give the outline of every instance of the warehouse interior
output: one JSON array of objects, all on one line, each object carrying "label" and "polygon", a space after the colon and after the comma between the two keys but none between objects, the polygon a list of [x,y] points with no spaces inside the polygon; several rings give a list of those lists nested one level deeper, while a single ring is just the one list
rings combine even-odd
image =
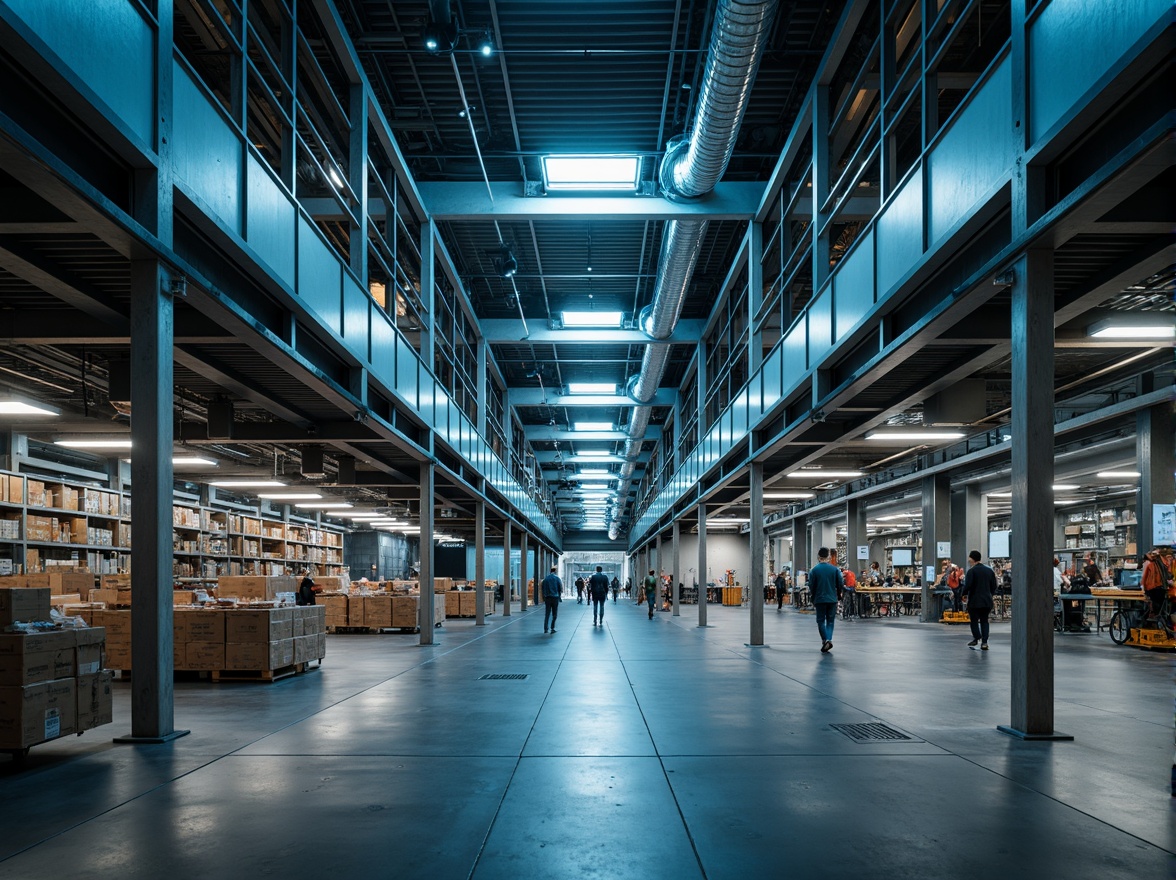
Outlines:
[{"label": "warehouse interior", "polygon": [[[578,4],[498,0],[0,0],[0,552],[0,576],[85,572],[123,586],[136,637],[107,644],[112,724],[0,759],[1,875],[44,877],[65,859],[92,877],[373,871],[399,876],[808,876],[1149,875],[1173,862],[1167,764],[1174,751],[1170,654],[1117,643],[1100,613],[1088,634],[1055,632],[1054,565],[1076,574],[1090,555],[1114,591],[1137,583],[1147,549],[1173,544],[1176,164],[1172,8],[1159,0],[794,0],[605,0]],[[369,589],[416,590],[400,633],[357,635],[331,604],[305,638],[304,674],[257,683],[178,664],[172,603],[229,578],[300,578],[304,571],[366,610]],[[810,609],[774,600],[778,572],[798,589],[824,546],[857,571],[875,563],[910,590],[838,625],[835,651],[822,653]],[[967,627],[944,626],[940,569],[974,549],[1012,581],[987,654],[966,650]],[[598,559],[633,589],[607,601],[605,626],[591,626],[571,584]],[[552,569],[565,581],[558,633],[544,621],[540,581]],[[635,606],[646,571],[667,576],[665,606]],[[468,597],[423,601],[430,583],[469,584]],[[837,726],[875,724],[891,739],[855,741]]]}]

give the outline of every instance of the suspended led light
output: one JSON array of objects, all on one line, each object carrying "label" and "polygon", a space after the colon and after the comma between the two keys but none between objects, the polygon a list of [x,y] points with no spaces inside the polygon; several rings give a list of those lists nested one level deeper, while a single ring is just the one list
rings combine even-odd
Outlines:
[{"label": "suspended led light", "polygon": [[750,523],[750,518],[728,517],[707,517],[707,524],[741,524]]},{"label": "suspended led light", "polygon": [[1055,491],[1072,491],[1081,488],[1076,484],[1054,484],[1051,488]]},{"label": "suspended led light", "polygon": [[1176,323],[1170,313],[1162,313],[1154,318],[1140,314],[1135,314],[1121,318],[1113,318],[1097,322],[1086,329],[1090,338],[1113,339],[1164,340],[1176,338]]},{"label": "suspended led light", "polygon": [[575,422],[572,429],[578,432],[593,432],[612,431],[614,428],[614,424],[607,422]]},{"label": "suspended led light", "polygon": [[249,488],[280,487],[285,485],[283,482],[275,480],[253,479],[226,479],[213,481],[208,484],[215,487],[230,488]]},{"label": "suspended led light", "polygon": [[1135,471],[1101,471],[1096,474],[1097,477],[1103,479],[1136,479],[1142,476],[1141,472]]},{"label": "suspended led light", "polygon": [[72,439],[54,441],[54,445],[77,449],[131,449],[132,441],[128,439]]},{"label": "suspended led light", "polygon": [[941,430],[879,430],[868,433],[864,439],[872,441],[909,441],[948,440],[961,439],[966,436],[963,431]]},{"label": "suspended led light", "polygon": [[259,498],[270,500],[286,500],[290,501],[297,500],[310,500],[323,498],[320,493],[304,492],[268,492],[266,493],[258,493]]},{"label": "suspended led light", "polygon": [[797,500],[810,499],[815,497],[814,493],[802,492],[778,492],[776,493],[765,493],[763,497],[766,500]]},{"label": "suspended led light", "polygon": [[602,327],[619,328],[623,322],[623,313],[619,311],[562,311],[561,316],[561,323],[564,328],[598,328]]},{"label": "suspended led light", "polygon": [[341,510],[350,508],[354,505],[346,502],[317,502],[315,503],[301,503],[295,504],[295,508],[306,509]]},{"label": "suspended led light", "polygon": [[173,466],[217,466],[218,461],[198,456],[177,456],[172,459]]},{"label": "suspended led light", "polygon": [[636,191],[641,165],[639,156],[597,155],[547,155],[541,159],[545,188],[550,191]]},{"label": "suspended led light", "polygon": [[328,165],[327,170],[328,176],[332,184],[338,189],[343,189],[346,184],[339,170],[333,165]]},{"label": "suspended led light", "polygon": [[504,279],[509,279],[515,276],[519,268],[518,262],[511,249],[508,245],[503,244],[500,249],[498,255],[493,261],[496,272]]},{"label": "suspended led light", "polygon": [[598,382],[569,382],[567,386],[569,394],[595,394],[612,395],[616,394],[617,388],[616,383]]},{"label": "suspended led light", "polygon": [[48,416],[56,417],[61,415],[60,410],[36,402],[23,400],[8,396],[0,400],[0,415],[15,415]]},{"label": "suspended led light", "polygon": [[863,476],[863,472],[856,470],[828,470],[816,468],[803,469],[785,474],[787,478],[804,479],[814,478],[821,479],[848,478],[854,478]]}]

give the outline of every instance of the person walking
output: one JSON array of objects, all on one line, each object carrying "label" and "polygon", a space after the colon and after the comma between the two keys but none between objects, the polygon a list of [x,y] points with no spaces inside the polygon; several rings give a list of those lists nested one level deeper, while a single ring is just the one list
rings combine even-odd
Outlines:
[{"label": "person walking", "polygon": [[552,566],[549,573],[542,582],[541,589],[545,606],[544,617],[544,633],[548,633],[550,624],[550,633],[554,634],[556,630],[556,622],[563,589],[562,581],[557,574],[557,566]]},{"label": "person walking", "polygon": [[589,580],[588,587],[593,608],[594,625],[603,625],[604,604],[607,600],[610,584],[608,577],[603,574],[602,566],[598,565]]},{"label": "person walking", "polygon": [[778,612],[782,611],[784,603],[784,598],[787,592],[787,580],[782,569],[776,576],[774,583],[775,588]]},{"label": "person walking", "polygon": [[654,614],[654,610],[657,597],[658,581],[654,569],[650,569],[647,576],[643,579],[643,586],[648,607],[648,616],[652,621]]},{"label": "person walking", "polygon": [[577,604],[582,604],[585,584],[584,580],[582,576],[577,576],[575,583],[577,598]]},{"label": "person walking", "polygon": [[980,562],[982,556],[978,550],[971,550],[968,557],[969,565],[962,589],[962,595],[967,598],[967,607],[972,638],[967,646],[975,649],[979,643],[979,650],[988,650],[988,641],[990,630],[989,615],[994,603],[993,597],[997,587],[995,575],[992,569]]},{"label": "person walking", "polygon": [[830,552],[828,548],[822,546],[818,552],[818,563],[809,572],[809,584],[812,600],[816,613],[818,629],[822,640],[821,653],[828,653],[833,647],[832,638],[839,594],[843,591],[844,583],[841,573],[838,568],[829,562]]},{"label": "person walking", "polygon": [[617,602],[620,586],[619,578],[615,576],[612,579],[611,584],[612,600],[614,604]]}]

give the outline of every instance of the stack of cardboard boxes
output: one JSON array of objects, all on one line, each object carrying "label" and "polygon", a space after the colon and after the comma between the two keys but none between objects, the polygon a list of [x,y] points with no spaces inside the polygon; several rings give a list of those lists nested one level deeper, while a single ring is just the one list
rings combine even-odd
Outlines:
[{"label": "stack of cardboard boxes", "polygon": [[[317,600],[326,613],[326,626],[331,628],[416,629],[418,625],[419,594],[373,592],[362,595],[332,595],[322,596]],[[447,600],[445,595],[434,593],[434,606],[435,622],[443,622],[447,615]],[[472,591],[469,595],[471,600],[475,597]]]},{"label": "stack of cardboard boxes", "polygon": [[[0,632],[0,748],[21,749],[65,735],[79,733],[111,722],[113,713],[111,675],[104,670],[105,631],[100,628],[70,629],[45,628],[42,632]],[[16,622],[48,621],[51,591],[49,587],[0,589],[0,630]]]}]

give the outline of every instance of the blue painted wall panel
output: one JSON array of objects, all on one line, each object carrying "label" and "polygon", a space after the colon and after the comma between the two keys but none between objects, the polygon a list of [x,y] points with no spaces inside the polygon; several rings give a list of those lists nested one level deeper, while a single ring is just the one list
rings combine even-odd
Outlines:
[{"label": "blue painted wall panel", "polygon": [[216,216],[225,226],[237,235],[242,233],[240,196],[243,180],[243,156],[241,142],[234,131],[181,65],[175,64],[174,69],[174,97],[172,153],[174,173]]},{"label": "blue painted wall panel", "polygon": [[250,155],[247,160],[247,209],[246,240],[261,260],[283,281],[293,289],[296,282],[295,263],[296,211],[287,196],[258,160]]},{"label": "blue painted wall panel", "polygon": [[313,226],[300,216],[298,226],[298,277],[297,292],[311,310],[318,314],[324,323],[338,334],[342,335],[342,324],[341,265],[335,254],[322,240]]},{"label": "blue painted wall panel", "polygon": [[791,328],[785,337],[781,351],[783,356],[783,393],[785,397],[801,380],[807,370],[807,335],[805,322],[801,320]]},{"label": "blue painted wall panel", "polygon": [[1172,0],[1098,0],[1052,0],[1032,24],[1028,35],[1030,107],[1030,135],[1035,143],[1064,117],[1078,99],[1103,76],[1152,25],[1172,15]]},{"label": "blue painted wall panel", "polygon": [[414,349],[403,339],[397,338],[397,354],[396,389],[399,395],[405,399],[409,406],[415,408],[419,399],[418,384],[419,360]]},{"label": "blue painted wall panel", "polygon": [[877,300],[883,299],[894,285],[915,265],[922,256],[923,181],[921,168],[915,171],[879,217],[876,224],[877,282]]},{"label": "blue painted wall panel", "polygon": [[84,85],[89,87],[147,146],[153,144],[153,88],[154,28],[146,22],[134,4],[125,0],[7,0],[7,4],[68,67]]},{"label": "blue painted wall panel", "polygon": [[833,288],[830,284],[810,305],[807,313],[808,329],[808,357],[807,364],[810,369],[818,366],[831,347],[833,327],[832,313],[833,297]]},{"label": "blue painted wall panel", "polygon": [[834,280],[834,304],[835,340],[841,340],[864,318],[874,304],[874,240],[872,229],[862,235],[856,243],[853,252],[839,264]]},{"label": "blue painted wall panel", "polygon": [[343,272],[343,338],[349,349],[362,361],[369,361],[369,312],[374,303],[370,296],[357,284],[350,274]]},{"label": "blue painted wall panel", "polygon": [[957,117],[929,155],[927,171],[929,182],[929,238],[933,245],[949,233],[959,222],[972,214],[978,203],[998,185],[1009,179],[1015,158],[1015,131],[1012,111],[1011,61],[1007,57],[992,72],[989,78]]}]

